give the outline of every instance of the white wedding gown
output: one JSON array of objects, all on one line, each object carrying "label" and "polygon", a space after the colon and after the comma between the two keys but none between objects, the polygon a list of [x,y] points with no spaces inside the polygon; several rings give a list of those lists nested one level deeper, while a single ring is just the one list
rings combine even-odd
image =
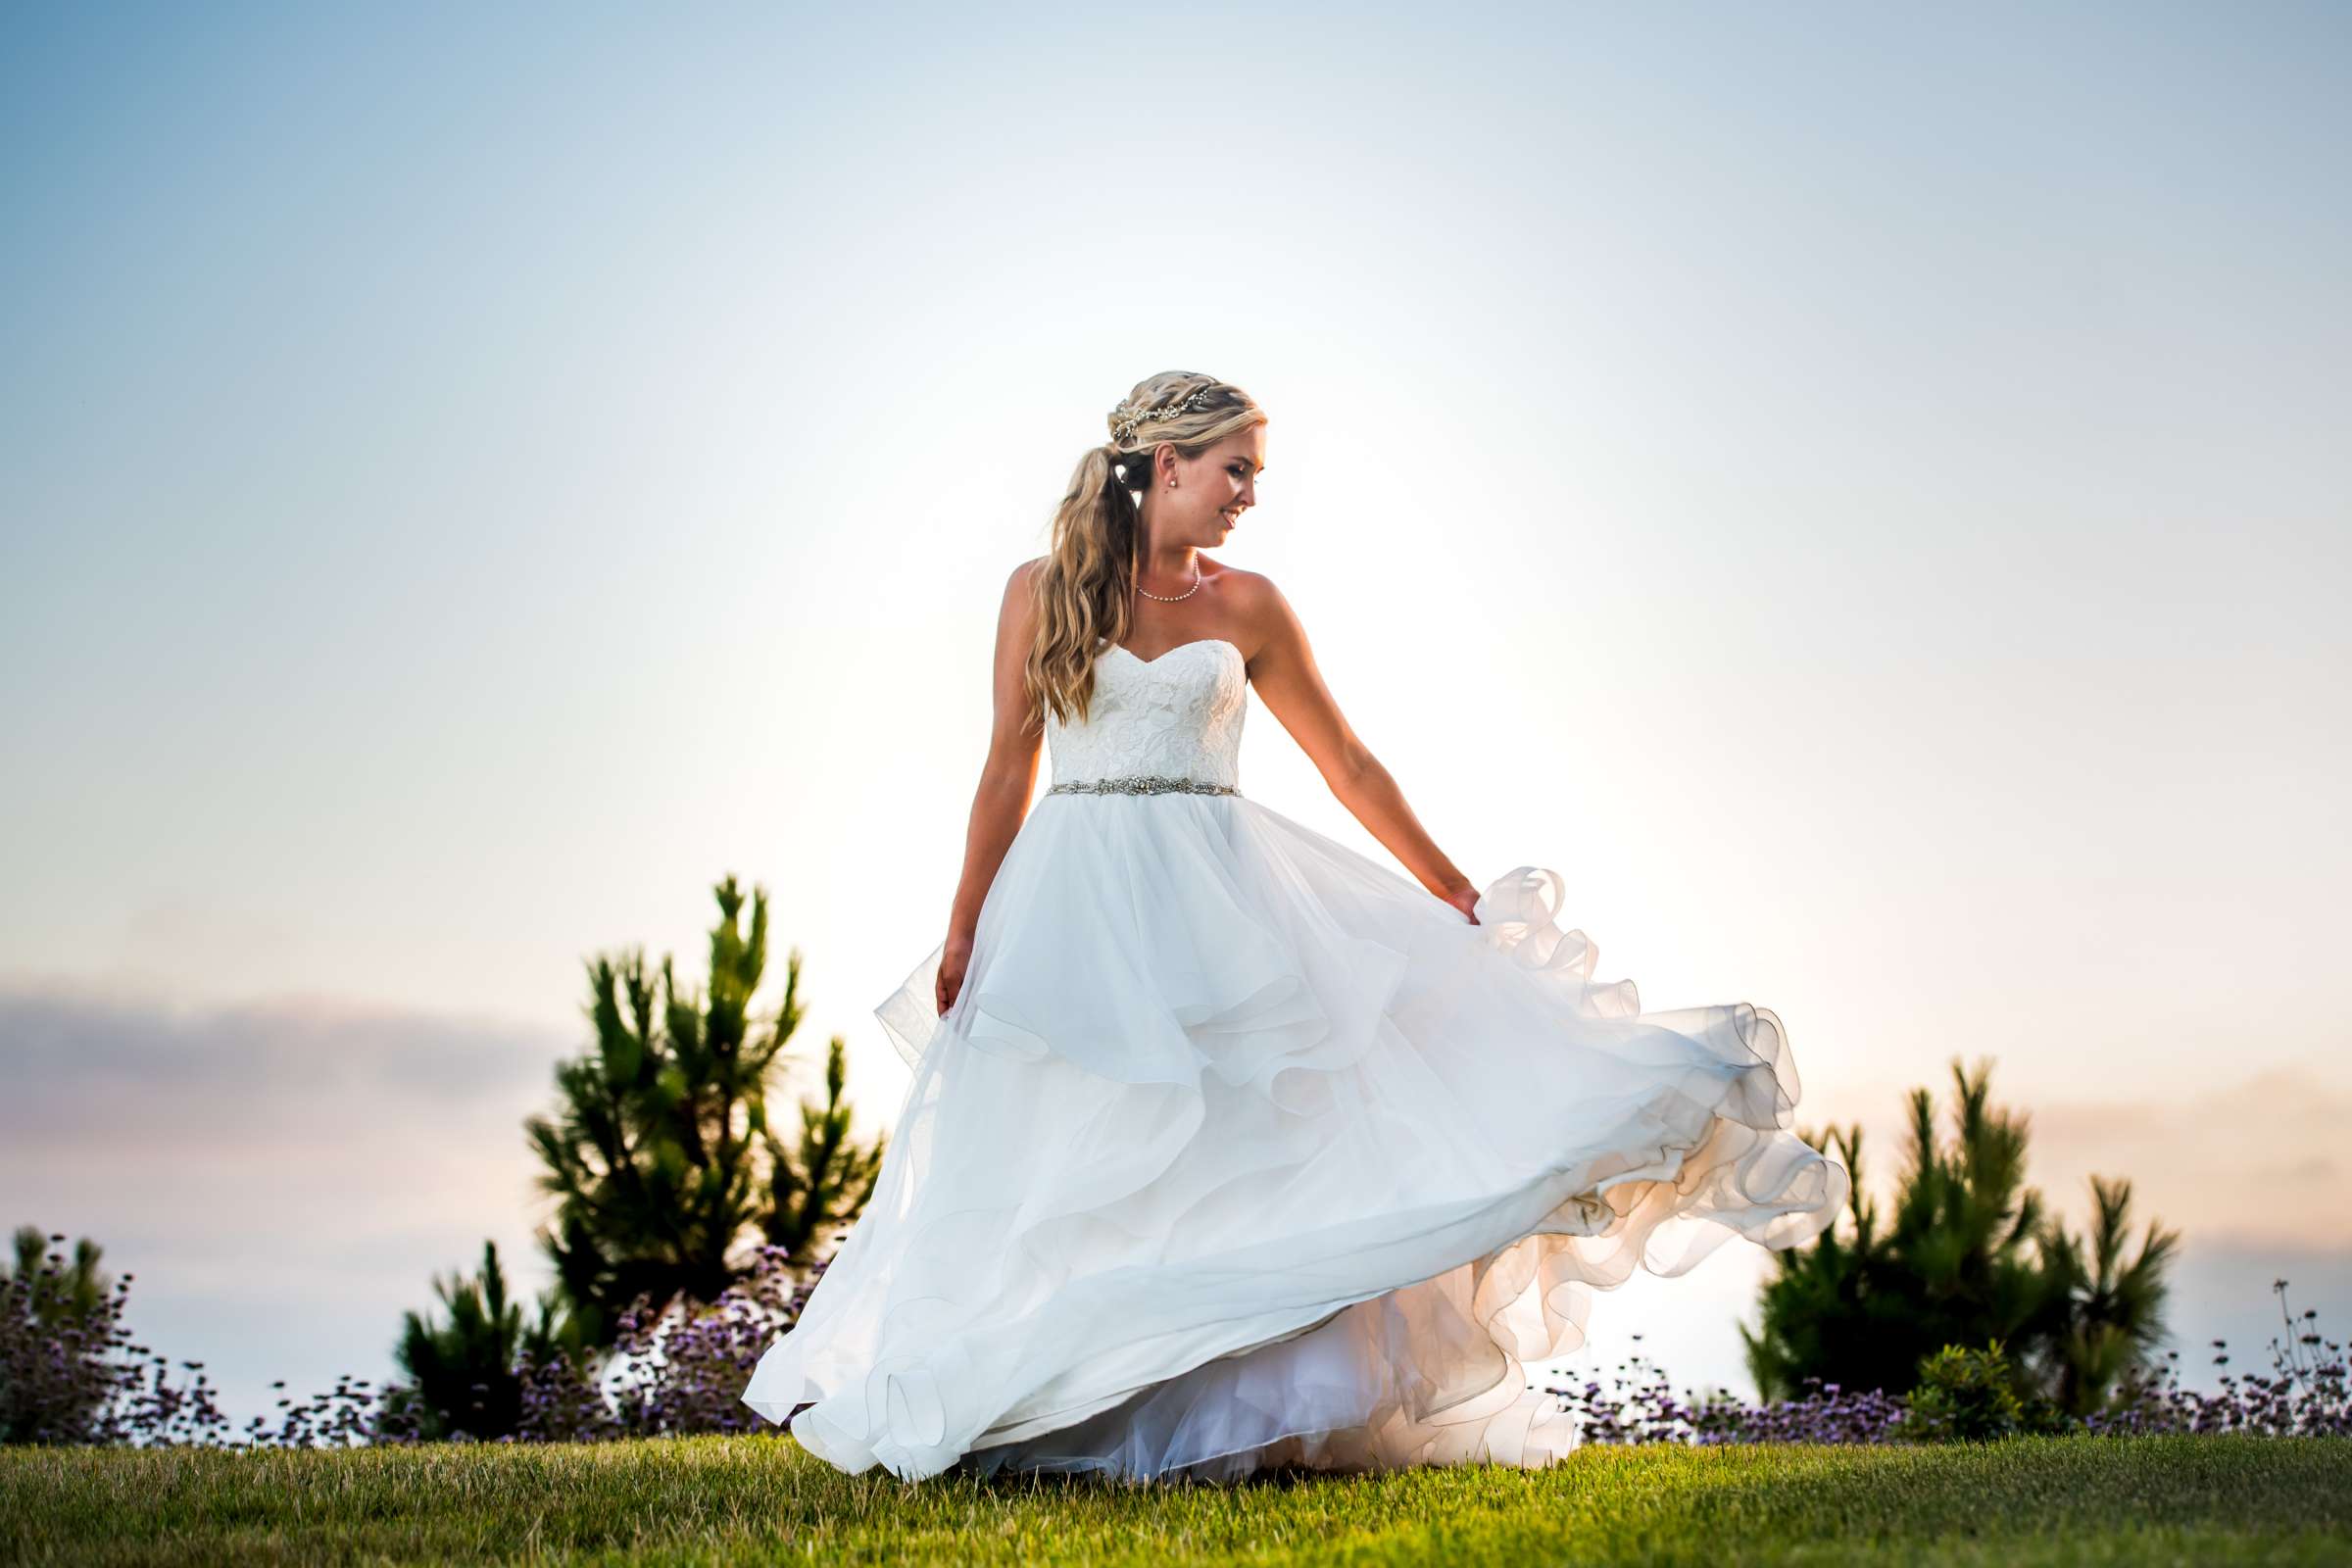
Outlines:
[{"label": "white wedding gown", "polygon": [[[1592,944],[1554,923],[1563,885],[1557,873],[1523,866],[1484,890],[1475,924],[1402,875],[1237,794],[1126,792],[1045,794],[1021,824],[986,896],[958,999],[936,1014],[937,950],[876,1012],[914,1072],[873,1197],[789,1330],[760,1360],[742,1399],[833,1466],[912,1477],[1011,1467],[1225,1479],[1277,1463],[1348,1469],[1470,1460],[1541,1465],[1573,1440],[1553,1398],[1528,1387],[1523,1364],[1577,1348],[1592,1290],[1622,1284],[1636,1267],[1679,1274],[1732,1234],[1781,1248],[1815,1237],[1845,1202],[1848,1174],[1788,1131],[1799,1084],[1778,1017],[1746,1003],[1641,1014],[1633,982],[1594,983]],[[1055,785],[1149,777],[1235,787],[1248,677],[1235,644],[1203,638],[1148,661],[1106,646],[1088,721],[1046,725]]]}]

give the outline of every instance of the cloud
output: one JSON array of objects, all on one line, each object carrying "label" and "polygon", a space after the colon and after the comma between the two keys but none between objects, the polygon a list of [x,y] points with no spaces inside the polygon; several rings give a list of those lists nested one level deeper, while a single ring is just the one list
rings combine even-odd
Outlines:
[{"label": "cloud", "polygon": [[[2209,1248],[2239,1244],[2264,1250],[2352,1247],[2352,1163],[2342,1152],[2352,1117],[2352,1091],[2305,1068],[2266,1070],[2207,1091],[2184,1087],[2177,1099],[2161,1100],[2120,1092],[2116,1100],[2039,1099],[2005,1093],[1996,1068],[1992,1098],[2031,1114],[2030,1178],[2062,1211],[2079,1221],[2088,1208],[2087,1179],[2093,1174],[2131,1179],[2136,1219],[2159,1218]],[[1836,1120],[1863,1122],[1865,1158],[1874,1184],[1893,1180],[1905,1139],[1902,1092],[1875,1088],[1867,1099],[1850,1085],[1834,1099]],[[1943,1108],[1945,1080],[1932,1081]]]},{"label": "cloud", "polygon": [[38,1095],[52,1112],[97,1090],[132,1084],[229,1099],[257,1090],[286,1095],[329,1091],[414,1093],[439,1101],[514,1088],[526,1076],[545,1078],[552,1043],[543,1031],[318,998],[297,997],[198,1008],[82,995],[61,990],[0,992],[0,1074]]},{"label": "cloud", "polygon": [[432,1278],[477,1265],[485,1238],[496,1241],[512,1286],[527,1299],[550,1277],[531,1237],[546,1208],[521,1122],[553,1105],[552,1066],[586,1044],[585,1022],[577,1035],[307,997],[193,1009],[153,1000],[20,987],[0,993],[0,1221],[98,1241],[110,1273],[134,1273],[127,1319],[138,1338],[176,1357],[199,1358],[237,1418],[270,1409],[268,1381],[284,1376],[297,1392],[327,1389],[339,1374],[385,1378],[402,1312],[433,1306]]},{"label": "cloud", "polygon": [[49,992],[0,993],[0,1179],[24,1219],[59,1227],[23,1208],[79,1213],[97,1234],[215,1233],[269,1240],[281,1250],[314,1227],[319,1240],[389,1227],[433,1230],[494,1203],[502,1220],[528,1195],[530,1170],[520,1121],[551,1102],[551,1065],[579,1043],[496,1023],[303,999],[191,1009]]},{"label": "cloud", "polygon": [[2303,1070],[2272,1070],[2220,1090],[2169,1102],[2139,1101],[2108,1105],[2065,1103],[2034,1107],[2035,1176],[2057,1198],[2082,1190],[2092,1173],[2132,1178],[2140,1215],[2161,1214],[2167,1222],[2209,1239],[2352,1246],[2352,1177],[2341,1152],[2345,1127],[2352,1122],[2352,1094]]}]

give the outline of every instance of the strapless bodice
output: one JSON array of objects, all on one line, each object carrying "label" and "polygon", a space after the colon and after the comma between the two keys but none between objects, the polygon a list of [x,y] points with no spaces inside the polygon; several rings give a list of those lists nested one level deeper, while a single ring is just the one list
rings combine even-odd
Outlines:
[{"label": "strapless bodice", "polygon": [[1238,755],[1247,704],[1246,658],[1234,643],[1212,638],[1182,643],[1149,662],[1114,644],[1105,644],[1095,664],[1091,712],[1085,720],[1064,724],[1049,710],[1045,721],[1054,784],[1152,775],[1238,787]]}]

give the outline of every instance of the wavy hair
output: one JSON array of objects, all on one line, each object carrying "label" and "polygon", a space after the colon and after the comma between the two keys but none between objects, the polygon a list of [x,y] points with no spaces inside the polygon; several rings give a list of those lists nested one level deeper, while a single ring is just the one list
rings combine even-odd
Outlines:
[{"label": "wavy hair", "polygon": [[1170,370],[1141,380],[1105,419],[1111,438],[1084,454],[1054,517],[1050,550],[1032,581],[1037,630],[1023,669],[1033,722],[1049,710],[1064,723],[1088,713],[1100,643],[1123,643],[1131,628],[1132,601],[1142,541],[1139,493],[1150,484],[1153,455],[1160,444],[1172,444],[1183,458],[1194,458],[1224,437],[1265,419],[1263,410],[1243,390],[1202,373]]}]

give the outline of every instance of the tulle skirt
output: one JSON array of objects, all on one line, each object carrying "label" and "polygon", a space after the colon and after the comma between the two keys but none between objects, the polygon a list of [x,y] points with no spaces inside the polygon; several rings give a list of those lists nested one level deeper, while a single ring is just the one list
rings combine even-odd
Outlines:
[{"label": "tulle skirt", "polygon": [[1227,1479],[1277,1463],[1348,1470],[1471,1460],[1541,1465],[1574,1442],[1551,1397],[1528,1387],[1523,1363],[1575,1349],[1592,1296],[1642,1269],[1676,1275],[1734,1234],[1776,1249],[1809,1241],[1845,1203],[1848,1173],[1790,1132],[1799,1080],[1779,1018],[1746,1002],[1642,1014],[1632,981],[1595,982],[1593,945],[1557,924],[1562,879],[1523,866],[1484,890],[1476,925],[1403,876],[1245,797],[1046,795],[1010,845],[983,906],[961,993],[944,1017],[935,1012],[936,950],[876,1011],[914,1073],[874,1195],[792,1327],[763,1354],[742,1397],[822,1458],[849,1472],[879,1465],[902,1477],[1014,1468]]}]

